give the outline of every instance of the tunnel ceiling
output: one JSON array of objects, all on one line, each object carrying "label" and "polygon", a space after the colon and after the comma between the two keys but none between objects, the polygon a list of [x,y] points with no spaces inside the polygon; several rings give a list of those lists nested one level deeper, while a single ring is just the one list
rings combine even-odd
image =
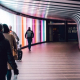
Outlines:
[{"label": "tunnel ceiling", "polygon": [[14,11],[22,13],[28,15],[38,17],[51,19],[55,18],[59,18],[66,19],[75,14],[79,13],[80,11],[80,1],[78,0],[0,0],[0,4]]}]

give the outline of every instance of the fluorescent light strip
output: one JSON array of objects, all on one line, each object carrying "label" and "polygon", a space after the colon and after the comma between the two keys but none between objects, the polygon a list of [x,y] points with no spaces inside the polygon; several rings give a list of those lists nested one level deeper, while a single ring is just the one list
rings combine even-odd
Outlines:
[{"label": "fluorescent light strip", "polygon": [[22,26],[21,24],[22,28],[22,32],[21,30],[22,34],[22,46],[24,46],[24,21],[22,16]]},{"label": "fluorescent light strip", "polygon": [[29,19],[30,23],[29,21],[29,26],[31,29],[32,31],[32,19],[30,17]]},{"label": "fluorescent light strip", "polygon": [[72,25],[77,25],[77,23],[66,23]]},{"label": "fluorescent light strip", "polygon": [[[18,29],[19,29],[19,36],[20,36],[20,44],[22,44],[22,36],[21,35],[22,35],[22,17],[20,16],[20,21],[19,24],[20,24],[20,29],[18,25]],[[21,24],[20,24],[21,23]]]},{"label": "fluorescent light strip", "polygon": [[36,29],[37,35],[37,42],[39,42],[39,35],[40,37],[39,32],[39,20],[37,20],[37,25]]},{"label": "fluorescent light strip", "polygon": [[45,28],[44,19],[43,22],[43,41],[45,41]]},{"label": "fluorescent light strip", "polygon": [[45,42],[46,40],[46,20],[44,24],[45,24]]},{"label": "fluorescent light strip", "polygon": [[13,29],[16,33],[16,23],[17,25],[16,20],[16,15],[14,15],[14,22],[13,26],[15,27]]},{"label": "fluorescent light strip", "polygon": [[23,21],[24,29],[24,45],[26,45],[26,40],[25,36],[26,30],[26,17],[23,17],[23,19],[24,23]]},{"label": "fluorescent light strip", "polygon": [[[22,37],[25,36],[26,30],[27,32],[28,27],[31,27],[31,31],[33,29],[34,34],[33,43],[36,43],[42,41],[40,42],[46,41],[46,21],[44,20],[45,21],[42,20],[34,19],[23,17],[16,15],[11,14],[10,16],[10,12],[8,15],[9,17],[8,21],[9,20],[8,22],[11,26],[12,24],[13,30],[14,31],[15,31],[19,37],[20,41],[19,43],[22,44],[24,45],[22,46],[27,45],[27,39],[26,41],[25,37]],[[40,32],[39,34],[40,29],[41,27],[41,41],[40,38]],[[39,25],[40,23],[41,25],[42,26]],[[1,10],[0,9],[0,11],[1,11]],[[12,16],[12,17],[11,18],[11,16]],[[0,18],[0,20],[1,20],[1,19]],[[4,22],[5,22],[5,21],[4,20]],[[22,35],[23,36],[21,36],[21,35]]]},{"label": "fluorescent light strip", "polygon": [[36,42],[36,18],[35,20],[35,44]]},{"label": "fluorescent light strip", "polygon": [[41,42],[43,42],[43,20],[41,20]]},{"label": "fluorescent light strip", "polygon": [[[28,19],[28,18],[26,18],[26,32],[28,28],[28,22],[29,24]],[[26,45],[28,45],[27,38],[26,40]]]},{"label": "fluorescent light strip", "polygon": [[21,16],[17,16],[17,33],[20,39],[19,43],[22,44],[22,39],[21,41],[22,37],[21,34],[22,36],[22,30],[21,32],[22,28],[22,21],[21,23],[22,19],[21,21]]},{"label": "fluorescent light strip", "polygon": [[[32,23],[32,29],[35,36],[35,30],[34,32],[35,28],[34,22],[35,22],[33,18]],[[33,37],[32,43],[34,43],[35,39]]]},{"label": "fluorescent light strip", "polygon": [[36,20],[36,42],[38,42],[38,30],[37,32],[38,28],[38,20]]},{"label": "fluorescent light strip", "polygon": [[65,23],[49,23],[49,25],[65,25]]}]

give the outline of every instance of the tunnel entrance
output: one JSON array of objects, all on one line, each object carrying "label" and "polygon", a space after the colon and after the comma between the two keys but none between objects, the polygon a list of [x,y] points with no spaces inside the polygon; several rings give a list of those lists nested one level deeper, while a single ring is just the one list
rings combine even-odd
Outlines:
[{"label": "tunnel entrance", "polygon": [[50,35],[50,41],[55,42],[64,42],[65,40],[65,28],[62,24],[62,26],[55,25],[57,26],[50,26],[50,32],[49,37]]},{"label": "tunnel entrance", "polygon": [[52,22],[48,22],[50,23],[46,26],[48,26],[47,33],[48,33],[47,37],[49,42],[78,42],[77,29],[77,24],[74,22],[55,22],[55,24],[52,20]]}]

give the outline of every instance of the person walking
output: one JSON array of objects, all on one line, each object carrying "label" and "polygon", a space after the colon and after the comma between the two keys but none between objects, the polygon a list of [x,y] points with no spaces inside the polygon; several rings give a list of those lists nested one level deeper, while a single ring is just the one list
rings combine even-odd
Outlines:
[{"label": "person walking", "polygon": [[17,64],[16,64],[14,59],[12,53],[9,41],[6,39],[5,38],[3,34],[4,29],[3,28],[2,24],[0,24],[0,80],[6,80],[5,75],[6,77],[7,71],[7,62],[10,64],[13,70],[15,75],[18,75],[19,74],[19,70],[17,68]]},{"label": "person walking", "polygon": [[[9,34],[9,29],[7,25],[8,24],[3,24],[4,31],[3,34],[5,38],[9,41],[12,52],[12,56],[13,55],[13,51],[15,51],[17,56],[17,45],[14,37],[12,34]],[[12,68],[8,62],[7,65],[8,63],[7,76],[7,80],[11,80],[12,73],[11,72]]]},{"label": "person walking", "polygon": [[30,52],[31,50],[31,45],[32,39],[34,36],[34,34],[30,27],[28,27],[28,29],[25,34],[25,38],[27,39],[28,43],[28,48]]},{"label": "person walking", "polygon": [[12,30],[12,26],[9,26],[9,33],[12,34],[15,38],[17,44],[19,44],[19,38],[15,32],[13,31]]}]

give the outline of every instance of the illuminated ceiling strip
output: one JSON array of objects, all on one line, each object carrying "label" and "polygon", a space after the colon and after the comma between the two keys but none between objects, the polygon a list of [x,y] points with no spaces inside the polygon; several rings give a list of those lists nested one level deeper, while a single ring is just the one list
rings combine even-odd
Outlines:
[{"label": "illuminated ceiling strip", "polygon": [[65,23],[49,23],[49,25],[65,25]]},{"label": "illuminated ceiling strip", "polygon": [[[50,2],[48,2],[48,6],[47,6],[45,14],[45,17],[46,19],[49,11]],[[51,0],[49,0],[49,1],[50,1]]]},{"label": "illuminated ceiling strip", "polygon": [[74,24],[77,25],[77,23],[66,23],[72,25]]},{"label": "illuminated ceiling strip", "polygon": [[[80,4],[70,3],[65,2],[61,2],[51,1],[53,0],[49,1],[51,0],[43,1],[41,0],[42,3],[41,4],[48,5],[43,3],[45,3],[45,2],[49,3],[50,2],[53,6],[54,2],[56,4],[60,4],[65,5],[63,4],[68,5],[74,5],[72,6],[77,5],[78,6],[79,4],[80,6]],[[26,4],[31,4],[29,3],[34,4],[38,4],[40,3],[33,3],[33,1],[28,0],[24,1],[13,1],[16,3],[20,3],[25,5]],[[4,1],[6,2],[6,0],[1,0],[1,2],[5,2]],[[12,0],[7,0],[7,2],[11,1]],[[35,2],[39,1],[37,0],[38,1],[34,0]]]}]

